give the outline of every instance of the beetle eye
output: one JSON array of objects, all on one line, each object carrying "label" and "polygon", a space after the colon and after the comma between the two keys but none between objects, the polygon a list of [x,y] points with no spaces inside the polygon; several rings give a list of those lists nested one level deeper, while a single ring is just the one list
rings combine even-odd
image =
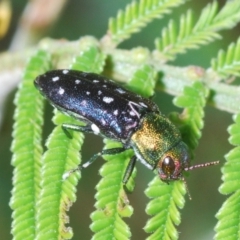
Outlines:
[{"label": "beetle eye", "polygon": [[174,173],[175,169],[175,165],[174,161],[171,157],[167,156],[168,157],[165,157],[162,163],[162,169],[163,173],[167,175],[168,176],[169,176]]}]

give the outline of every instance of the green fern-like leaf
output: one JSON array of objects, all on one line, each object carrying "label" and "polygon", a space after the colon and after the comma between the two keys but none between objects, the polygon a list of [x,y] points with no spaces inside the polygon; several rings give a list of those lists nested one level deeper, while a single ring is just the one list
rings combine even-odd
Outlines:
[{"label": "green fern-like leaf", "polygon": [[240,130],[240,114],[234,116],[234,119],[235,123],[228,128],[228,130],[230,134],[229,142],[236,147],[227,154],[226,157],[227,162],[226,163],[222,169],[223,175],[222,179],[223,183],[220,188],[220,192],[223,194],[229,194],[240,189],[240,181],[238,175],[239,177],[240,171],[239,163],[240,153],[240,134],[239,136]]},{"label": "green fern-like leaf", "polygon": [[136,71],[133,76],[128,83],[127,88],[130,89],[130,90],[142,95],[142,96],[147,97],[152,96],[154,93],[154,89],[156,81],[156,77],[157,75],[155,70],[149,65],[144,65],[144,66]]},{"label": "green fern-like leaf", "polygon": [[179,181],[169,185],[160,181],[159,177],[155,177],[151,183],[149,184],[148,189],[144,192],[148,197],[152,199],[147,206],[146,210],[147,214],[153,216],[147,223],[143,230],[149,233],[153,233],[146,239],[150,240],[159,239],[178,239],[178,232],[174,225],[179,225],[181,221],[180,216],[180,212],[179,214],[178,208],[183,208],[184,204],[185,204],[184,195],[186,192],[183,182]]},{"label": "green fern-like leaf", "polygon": [[215,229],[216,233],[215,238],[216,240],[231,239],[240,239],[240,227],[239,229],[240,223],[239,219],[240,213],[239,207],[240,193],[240,182],[239,178],[240,172],[239,162],[240,156],[240,134],[239,136],[240,128],[240,114],[236,114],[234,118],[235,123],[230,126],[228,130],[230,134],[229,142],[236,147],[229,152],[226,156],[226,162],[222,169],[223,176],[222,178],[223,182],[219,190],[223,194],[235,193],[227,199],[219,211],[216,216],[219,221]]},{"label": "green fern-like leaf", "polygon": [[14,101],[16,106],[14,117],[15,122],[14,124],[13,137],[14,139],[11,148],[13,153],[12,164],[14,167],[13,186],[12,196],[10,205],[13,210],[13,216],[12,232],[14,239],[18,240],[25,239],[35,239],[36,223],[36,205],[40,192],[40,171],[41,163],[40,159],[42,153],[41,140],[43,120],[43,100],[41,96],[39,96],[33,84],[33,80],[40,74],[41,74],[50,68],[50,56],[45,51],[38,51],[30,60],[27,65],[23,75],[23,79],[20,85]]},{"label": "green fern-like leaf", "polygon": [[74,169],[80,162],[79,150],[83,140],[82,134],[77,132],[72,133],[73,137],[70,139],[64,132],[61,127],[61,123],[69,123],[76,124],[76,121],[69,117],[65,116],[58,112],[55,116],[53,122],[58,125],[51,134],[46,145],[48,149],[44,155],[43,160],[43,166],[41,187],[42,187],[40,200],[38,202],[38,213],[37,218],[38,222],[37,231],[37,239],[70,239],[73,234],[71,228],[66,228],[65,225],[67,218],[66,211],[76,199],[75,193],[76,191],[75,186],[77,185],[79,178],[79,173],[72,174],[69,178],[63,181],[62,177],[64,173],[71,169]]},{"label": "green fern-like leaf", "polygon": [[[127,166],[130,159],[133,153],[129,150],[122,153],[111,156],[107,156],[103,157],[109,161],[100,169],[100,173],[103,178],[101,180],[97,186],[97,193],[95,197],[97,201],[94,206],[98,209],[90,215],[93,222],[91,225],[91,229],[95,234],[92,239],[129,239],[131,235],[130,229],[122,219],[122,217],[131,217],[133,210],[129,202],[126,194],[123,188],[122,180]],[[109,140],[107,142],[105,139],[106,148],[111,148],[120,147],[120,144]],[[132,177],[134,177],[135,171]],[[131,186],[130,189],[134,189]]]},{"label": "green fern-like leaf", "polygon": [[166,60],[173,60],[177,54],[181,53],[185,53],[187,49],[192,49],[197,48],[201,45],[207,44],[221,37],[217,32],[225,29],[229,29],[236,25],[240,20],[240,2],[237,0],[228,1],[219,13],[217,13],[218,9],[218,5],[216,1],[212,3],[207,5],[203,10],[199,18],[198,22],[194,26],[193,21],[193,12],[190,10],[184,15],[181,16],[179,23],[179,27],[177,29],[177,23],[172,20],[169,22],[168,27],[163,29],[161,38],[157,38],[155,41],[156,49],[161,52],[162,57]]},{"label": "green fern-like leaf", "polygon": [[100,50],[95,46],[91,46],[88,51],[83,52],[81,55],[74,58],[73,63],[70,68],[73,69],[80,70],[86,72],[92,72],[99,73],[103,71],[106,55],[98,51]]},{"label": "green fern-like leaf", "polygon": [[238,190],[231,196],[230,196],[222,206],[222,207],[219,211],[216,216],[217,217],[219,221],[216,227],[215,228],[216,234],[214,238],[214,239],[219,240],[224,240],[239,239],[240,237],[239,218],[240,214],[239,203],[240,195],[240,191]]},{"label": "green fern-like leaf", "polygon": [[220,50],[218,54],[217,59],[212,59],[211,64],[212,69],[217,72],[224,77],[226,77],[230,75],[236,76],[240,76],[240,37],[235,45],[235,43],[231,43],[228,47],[228,48],[227,52]]},{"label": "green fern-like leaf", "polygon": [[180,119],[177,115],[171,115],[173,121],[180,125],[180,129],[184,142],[188,145],[191,150],[193,150],[197,147],[198,141],[201,136],[201,130],[204,124],[203,121],[204,113],[203,109],[206,104],[206,99],[209,93],[209,91],[202,83],[197,81],[191,86],[187,86],[184,88],[183,95],[178,97],[174,99],[174,103],[176,106],[185,108],[184,112],[180,115]]},{"label": "green fern-like leaf", "polygon": [[[46,152],[43,158],[43,166],[41,188],[42,186],[41,197],[38,203],[38,213],[37,217],[38,221],[37,232],[37,239],[70,239],[73,235],[72,229],[65,226],[66,225],[68,217],[65,213],[76,199],[76,188],[79,178],[79,173],[75,173],[65,180],[62,179],[63,174],[69,170],[76,168],[76,166],[80,164],[80,160],[79,151],[83,141],[83,134],[78,132],[71,132],[71,138],[62,130],[61,126],[63,123],[76,124],[80,124],[79,122],[70,117],[66,116],[61,113],[56,111],[53,121],[57,126],[53,131],[48,140],[46,145],[48,150]],[[103,68],[105,56],[96,49],[95,45],[87,49],[78,56],[77,56],[72,65],[72,68],[89,72],[96,71]],[[97,58],[99,60],[95,62]]]},{"label": "green fern-like leaf", "polygon": [[147,24],[155,18],[161,18],[165,14],[170,13],[170,8],[178,6],[187,0],[140,0],[138,3],[134,1],[126,7],[125,11],[119,11],[116,18],[111,18],[109,22],[109,31],[111,35],[112,40],[117,44],[130,37],[133,33],[137,32]]},{"label": "green fern-like leaf", "polygon": [[[160,182],[159,178],[157,176],[145,191],[148,197],[152,198],[147,207],[147,213],[153,217],[148,222],[145,228],[146,232],[154,232],[148,239],[156,239],[157,236],[161,236],[157,239],[178,239],[178,233],[174,225],[180,225],[180,214],[178,208],[183,208],[185,201],[184,202],[185,187],[183,181],[177,181],[173,182],[169,185]],[[191,86],[184,87],[183,95],[177,97],[174,101],[175,105],[185,108],[183,114],[179,115],[175,114],[171,114],[171,119],[176,123],[180,125],[180,129],[184,140],[188,145],[191,150],[194,150],[201,135],[200,131],[203,126],[203,121],[202,119],[204,115],[203,108],[206,103],[206,98],[208,94],[208,89],[200,82],[196,82]]]}]

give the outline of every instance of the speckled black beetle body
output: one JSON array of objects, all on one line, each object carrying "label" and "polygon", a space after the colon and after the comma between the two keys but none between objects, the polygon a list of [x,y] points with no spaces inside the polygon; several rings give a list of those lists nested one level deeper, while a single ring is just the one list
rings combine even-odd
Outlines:
[{"label": "speckled black beetle body", "polygon": [[86,126],[63,124],[63,129],[70,129],[85,132],[89,132],[119,141],[123,144],[123,148],[117,148],[104,150],[100,153],[96,154],[86,163],[80,167],[86,167],[96,159],[99,155],[120,153],[126,149],[132,148],[135,154],[130,161],[124,177],[123,182],[126,183],[130,176],[137,159],[150,169],[157,169],[160,178],[164,181],[183,179],[182,172],[196,167],[216,164],[216,162],[189,167],[189,156],[187,147],[182,140],[180,133],[176,127],[164,116],[160,112],[156,104],[150,100],[142,97],[123,88],[107,78],[97,74],[83,72],[72,70],[53,70],[37,77],[34,83],[43,96],[47,98],[52,105],[64,113],[85,122]]}]

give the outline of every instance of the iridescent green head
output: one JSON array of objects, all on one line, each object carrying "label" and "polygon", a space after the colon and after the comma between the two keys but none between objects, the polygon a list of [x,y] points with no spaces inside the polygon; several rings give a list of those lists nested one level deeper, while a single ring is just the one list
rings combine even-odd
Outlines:
[{"label": "iridescent green head", "polygon": [[156,167],[159,175],[162,181],[166,181],[167,182],[170,180],[178,180],[182,178],[182,171],[189,167],[190,158],[189,157],[189,153],[186,145],[184,142],[180,141],[174,146],[163,154],[159,160],[157,165]]},{"label": "iridescent green head", "polygon": [[150,113],[143,117],[139,128],[131,137],[131,144],[139,160],[151,169],[157,169],[159,175],[162,180],[167,182],[171,180],[177,180],[182,178],[182,171],[187,168],[188,168],[190,159],[187,146],[182,140],[179,130],[164,116],[159,114],[154,113]]}]

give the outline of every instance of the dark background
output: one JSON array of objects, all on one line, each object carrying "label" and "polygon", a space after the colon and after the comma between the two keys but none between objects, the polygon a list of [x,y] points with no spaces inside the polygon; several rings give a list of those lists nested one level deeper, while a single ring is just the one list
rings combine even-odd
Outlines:
[{"label": "dark background", "polygon": [[[227,127],[232,123],[231,115],[208,106],[206,112],[205,125],[200,143],[195,153],[194,163],[201,163],[210,161],[221,160],[220,165],[211,168],[199,169],[193,172],[187,180],[188,186],[192,196],[191,202],[186,195],[186,205],[182,211],[182,223],[178,228],[181,240],[200,240],[213,239],[214,233],[213,229],[217,222],[215,215],[225,199],[218,191],[221,181],[220,169],[225,162],[224,155],[232,148],[228,143]],[[53,38],[65,38],[69,40],[75,40],[84,35],[92,35],[100,39],[105,34],[109,17],[115,17],[118,9],[124,9],[126,4],[131,1],[112,1],[106,0],[96,1],[70,0],[56,24],[47,34]],[[14,109],[13,102],[14,91],[9,95],[5,109],[3,122],[0,129],[0,219],[1,239],[12,239],[10,232],[12,211],[9,206],[9,201],[11,196],[12,178],[11,154],[10,150],[13,113]],[[95,186],[100,179],[98,171],[104,161],[100,159],[82,173],[82,179],[78,186],[78,198],[70,210],[70,225],[74,231],[74,239],[91,239],[92,233],[88,227],[91,222],[89,215],[94,211],[94,204]],[[132,226],[132,239],[145,239],[147,235],[143,232],[143,228],[148,217],[144,211],[148,200],[144,194],[144,190],[153,177],[153,173],[147,169],[139,162],[137,168],[136,187],[133,193],[129,195],[130,202],[134,207],[134,215],[126,221]],[[175,20],[189,8],[193,9],[196,14],[195,19],[197,19],[202,8],[210,1],[208,0],[191,1],[183,6],[173,9],[174,15],[166,15],[165,19],[156,20],[141,32],[134,35],[131,39],[124,42],[118,47],[129,49],[140,45],[153,49],[155,37],[159,36],[161,30],[172,16]],[[230,42],[236,41],[239,36],[240,30],[239,25],[232,30],[222,32],[223,39],[202,47],[201,50],[190,50],[187,54],[181,55],[171,64],[179,66],[197,65],[205,68],[209,67],[211,58],[216,56],[219,49],[226,49]],[[7,50],[11,37],[15,30],[20,16],[27,1],[12,0],[13,10],[13,18],[9,32],[5,38],[0,41],[0,51]],[[102,148],[102,138],[88,135],[86,139],[83,151],[83,161],[88,159],[94,153]],[[163,113],[167,114],[174,110],[181,111],[173,106],[172,101],[173,97],[158,91],[155,99]],[[52,108],[47,106],[45,137],[49,134],[53,126],[51,120]],[[226,1],[218,1],[221,5]]]}]

